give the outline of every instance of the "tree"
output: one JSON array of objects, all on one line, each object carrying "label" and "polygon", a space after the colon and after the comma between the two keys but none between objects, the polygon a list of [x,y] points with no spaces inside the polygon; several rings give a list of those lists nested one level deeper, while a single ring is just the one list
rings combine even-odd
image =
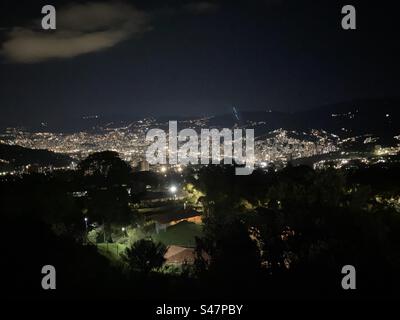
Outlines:
[{"label": "tree", "polygon": [[87,203],[88,215],[92,220],[100,222],[105,221],[111,223],[115,223],[128,224],[131,222],[132,218],[131,212],[128,205],[129,199],[128,193],[125,188],[119,187],[114,187],[106,190],[89,190],[88,194]]},{"label": "tree", "polygon": [[81,174],[89,184],[93,184],[97,186],[109,186],[127,184],[131,173],[131,167],[124,161],[120,159],[117,152],[107,151],[96,153],[90,155],[84,160],[80,162],[78,167]]},{"label": "tree", "polygon": [[206,286],[212,288],[212,293],[218,296],[231,297],[244,294],[248,297],[255,292],[262,274],[260,252],[255,241],[251,240],[247,227],[241,221],[237,220],[233,222],[212,230],[209,230],[203,238],[196,238],[196,242],[194,272]]},{"label": "tree", "polygon": [[129,266],[131,270],[136,270],[141,272],[145,274],[149,274],[152,270],[161,268],[166,260],[164,257],[167,251],[167,247],[161,243],[156,243],[149,239],[141,239],[133,244],[131,247],[126,249],[123,259]]}]

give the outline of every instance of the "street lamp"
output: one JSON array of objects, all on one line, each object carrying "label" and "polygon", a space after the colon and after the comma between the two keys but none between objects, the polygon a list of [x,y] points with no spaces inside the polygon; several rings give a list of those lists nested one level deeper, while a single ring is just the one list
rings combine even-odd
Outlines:
[{"label": "street lamp", "polygon": [[176,194],[178,189],[177,188],[175,185],[171,185],[173,186],[170,186],[169,190],[171,194],[172,193],[174,196],[175,201],[177,198]]},{"label": "street lamp", "polygon": [[85,240],[87,244],[88,236],[88,219],[86,216],[84,219],[85,225],[86,235],[85,239],[86,238]]},{"label": "street lamp", "polygon": [[121,228],[121,229],[123,236],[127,236],[126,228],[124,227]]}]

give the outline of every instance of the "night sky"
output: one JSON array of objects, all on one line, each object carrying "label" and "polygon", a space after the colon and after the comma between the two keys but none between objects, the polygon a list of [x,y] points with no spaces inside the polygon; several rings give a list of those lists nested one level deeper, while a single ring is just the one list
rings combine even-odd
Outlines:
[{"label": "night sky", "polygon": [[[372,3],[365,1],[298,1],[282,0],[236,1],[211,0],[205,1],[140,1],[108,2],[34,1],[2,0],[0,6],[0,96],[1,124],[33,121],[49,121],[72,115],[79,116],[96,114],[135,117],[143,116],[208,115],[229,112],[234,105],[242,111],[273,109],[283,111],[293,111],[359,98],[399,96],[399,19],[393,1],[381,1]],[[43,4],[54,4],[57,10],[57,32],[40,30],[41,9]],[[344,31],[341,27],[341,7],[346,4],[353,4],[357,10],[357,31]]]}]

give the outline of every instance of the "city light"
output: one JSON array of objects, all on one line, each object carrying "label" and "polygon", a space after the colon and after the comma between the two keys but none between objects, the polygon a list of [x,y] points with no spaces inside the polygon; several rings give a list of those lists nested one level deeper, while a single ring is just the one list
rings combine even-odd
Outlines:
[{"label": "city light", "polygon": [[173,185],[169,188],[169,191],[174,194],[177,192],[177,187]]},{"label": "city light", "polygon": [[260,165],[262,168],[266,168],[267,167],[267,163],[265,162],[261,162]]}]

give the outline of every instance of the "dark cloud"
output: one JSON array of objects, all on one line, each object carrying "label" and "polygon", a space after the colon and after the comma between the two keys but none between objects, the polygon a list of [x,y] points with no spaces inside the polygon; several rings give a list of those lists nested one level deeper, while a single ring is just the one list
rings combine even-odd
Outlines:
[{"label": "dark cloud", "polygon": [[57,9],[57,31],[49,31],[38,29],[36,25],[40,25],[40,21],[35,23],[36,28],[16,27],[9,31],[7,35],[7,40],[3,43],[1,52],[10,61],[21,63],[33,63],[55,58],[69,58],[88,53],[110,48],[136,34],[141,34],[149,29],[149,19],[148,15],[127,4],[119,3],[98,3],[76,4]]},{"label": "dark cloud", "polygon": [[214,13],[219,10],[220,5],[216,2],[218,1],[198,1],[200,2],[195,2],[189,3],[183,7],[188,12],[195,14],[203,14]]}]

